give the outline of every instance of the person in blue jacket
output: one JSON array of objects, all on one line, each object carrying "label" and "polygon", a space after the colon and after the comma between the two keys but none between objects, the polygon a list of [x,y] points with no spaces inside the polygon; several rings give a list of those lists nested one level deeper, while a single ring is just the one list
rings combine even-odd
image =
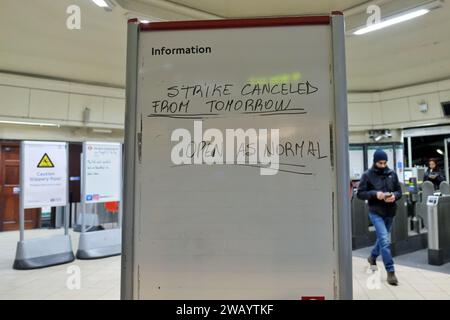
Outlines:
[{"label": "person in blue jacket", "polygon": [[381,254],[384,265],[387,272],[387,282],[391,285],[398,285],[398,280],[395,274],[394,262],[391,254],[389,233],[390,233],[394,217],[396,213],[396,201],[402,197],[402,193],[397,174],[387,166],[388,156],[383,150],[377,149],[374,154],[373,159],[373,166],[362,175],[357,192],[357,198],[364,200],[368,200],[369,210],[369,217],[375,227],[377,239],[369,257],[368,261],[371,267],[376,267],[376,259]]}]

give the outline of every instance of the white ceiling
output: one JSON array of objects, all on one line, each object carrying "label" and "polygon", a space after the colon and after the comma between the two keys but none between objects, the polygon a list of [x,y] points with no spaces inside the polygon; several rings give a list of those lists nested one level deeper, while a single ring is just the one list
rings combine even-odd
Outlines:
[{"label": "white ceiling", "polygon": [[[88,0],[0,0],[0,70],[68,79],[78,81],[100,83],[113,86],[124,87],[125,79],[126,34],[126,19],[120,10],[106,12]],[[70,16],[66,12],[68,5],[78,5],[81,10],[81,30],[69,30],[66,26],[66,19]]]},{"label": "white ceiling", "polygon": [[450,78],[450,1],[446,1],[444,7],[432,11],[426,15],[391,27],[364,35],[347,37],[346,42],[346,50],[348,81],[349,90],[379,90]]},{"label": "white ceiling", "polygon": [[[344,10],[364,3],[364,11],[368,1],[356,0],[343,0],[339,1],[321,0],[308,1],[288,0],[115,0],[119,5],[110,13],[96,6],[89,0],[0,0],[0,70],[4,71],[37,75],[121,87],[125,85],[126,29],[127,13],[131,12],[161,20],[200,19],[205,18],[292,15],[325,13],[335,10]],[[376,91],[447,78],[450,78],[450,0],[446,1],[443,7],[424,16],[396,26],[362,36],[349,36],[346,43],[347,52],[348,86],[350,91]],[[66,28],[67,6],[77,4],[81,10],[81,30],[70,30]],[[418,0],[378,0],[377,3],[385,4],[406,5]],[[366,15],[360,15],[361,19],[366,19]],[[345,11],[353,14],[356,10]],[[347,22],[353,22],[349,16]]]},{"label": "white ceiling", "polygon": [[[341,0],[339,1],[327,0],[251,0],[172,0],[171,2],[186,6],[217,15],[224,17],[232,17],[265,16],[288,15],[301,15],[310,14],[329,13],[334,10],[342,10],[368,1],[366,0]],[[138,0],[142,2],[152,3],[152,0]]]}]

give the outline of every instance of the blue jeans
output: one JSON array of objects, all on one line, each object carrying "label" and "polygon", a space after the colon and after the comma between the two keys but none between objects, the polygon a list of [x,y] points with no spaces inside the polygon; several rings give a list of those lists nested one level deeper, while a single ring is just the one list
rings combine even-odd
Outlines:
[{"label": "blue jeans", "polygon": [[393,221],[393,217],[382,217],[372,212],[369,212],[369,217],[375,227],[377,239],[370,255],[375,259],[381,254],[384,265],[387,272],[394,272],[394,262],[392,258],[390,247],[390,243],[389,234],[390,233]]}]

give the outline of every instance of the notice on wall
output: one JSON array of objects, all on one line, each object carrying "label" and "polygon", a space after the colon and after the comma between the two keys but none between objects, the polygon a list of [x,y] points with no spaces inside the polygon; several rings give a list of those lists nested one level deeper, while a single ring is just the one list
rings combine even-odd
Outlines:
[{"label": "notice on wall", "polygon": [[355,180],[359,180],[364,172],[364,150],[362,146],[350,146],[349,149],[350,172],[350,177]]},{"label": "notice on wall", "polygon": [[396,164],[396,172],[399,178],[403,177],[404,168],[403,157],[404,159],[404,154],[403,145],[397,145],[395,146]]},{"label": "notice on wall", "polygon": [[34,208],[50,206],[65,206],[67,203],[68,162],[67,143],[61,142],[23,141],[21,146],[22,150],[21,164],[22,168],[22,199],[24,208]]},{"label": "notice on wall", "polygon": [[95,142],[85,142],[83,148],[83,157],[84,175],[82,179],[84,186],[84,201],[87,203],[96,203],[103,202],[120,201],[121,197],[122,171],[122,145],[119,143]]}]

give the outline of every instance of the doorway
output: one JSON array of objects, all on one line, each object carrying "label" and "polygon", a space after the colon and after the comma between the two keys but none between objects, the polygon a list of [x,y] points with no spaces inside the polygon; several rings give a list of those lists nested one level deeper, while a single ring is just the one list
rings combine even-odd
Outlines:
[{"label": "doorway", "polygon": [[[20,141],[0,141],[0,231],[6,231],[19,230],[19,201],[20,179]],[[40,221],[41,209],[25,209],[25,228],[27,229],[40,228]]]}]

